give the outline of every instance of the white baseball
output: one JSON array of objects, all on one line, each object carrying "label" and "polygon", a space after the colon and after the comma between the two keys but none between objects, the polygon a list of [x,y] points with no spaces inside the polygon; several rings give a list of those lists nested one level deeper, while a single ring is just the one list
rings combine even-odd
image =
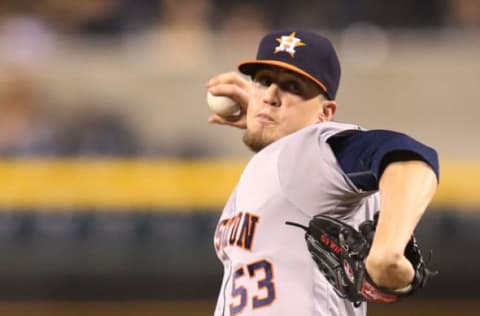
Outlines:
[{"label": "white baseball", "polygon": [[210,110],[214,113],[219,115],[223,117],[237,116],[241,113],[241,109],[239,105],[235,101],[228,97],[224,96],[216,96],[207,91],[207,104]]}]

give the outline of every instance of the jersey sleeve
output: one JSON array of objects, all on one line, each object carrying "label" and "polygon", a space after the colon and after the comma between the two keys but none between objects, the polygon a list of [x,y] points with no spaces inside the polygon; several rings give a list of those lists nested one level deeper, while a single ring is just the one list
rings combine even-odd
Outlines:
[{"label": "jersey sleeve", "polygon": [[439,165],[437,152],[433,149],[425,145],[405,134],[386,130],[371,130],[367,131],[351,130],[330,137],[328,141],[340,166],[352,183],[360,189],[366,191],[378,190],[378,183],[383,171],[388,164],[398,161],[421,160],[427,163],[434,171],[438,180],[439,176]]},{"label": "jersey sleeve", "polygon": [[278,145],[282,144],[278,154],[278,182],[284,195],[290,203],[310,216],[318,214],[335,214],[339,216],[345,216],[353,209],[357,208],[362,199],[373,193],[363,191],[357,188],[346,176],[339,165],[330,145],[326,141],[329,124],[317,124],[290,135],[282,139]]}]

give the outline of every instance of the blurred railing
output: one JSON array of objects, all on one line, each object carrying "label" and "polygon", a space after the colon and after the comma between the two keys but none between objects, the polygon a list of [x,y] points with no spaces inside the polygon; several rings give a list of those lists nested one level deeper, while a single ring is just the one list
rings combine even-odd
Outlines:
[{"label": "blurred railing", "polygon": [[[0,206],[16,208],[47,208],[52,210],[56,208],[128,208],[132,209],[157,208],[179,212],[183,210],[221,208],[227,199],[247,161],[218,159],[204,160],[181,160],[106,158],[100,159],[17,159],[0,161]],[[480,178],[480,162],[468,161],[443,161],[441,171],[441,179],[439,188],[430,207],[477,211],[480,207],[480,185],[476,179]]]}]

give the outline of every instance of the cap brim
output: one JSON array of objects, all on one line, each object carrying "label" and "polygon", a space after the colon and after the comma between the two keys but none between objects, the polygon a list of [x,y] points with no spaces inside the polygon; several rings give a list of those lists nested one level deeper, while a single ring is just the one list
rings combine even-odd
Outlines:
[{"label": "cap brim", "polygon": [[253,76],[258,69],[262,66],[274,66],[286,69],[301,75],[311,80],[319,86],[323,91],[329,95],[329,93],[323,83],[311,75],[300,68],[287,63],[275,60],[250,60],[252,61],[247,61],[240,63],[238,67],[239,71],[245,74]]}]

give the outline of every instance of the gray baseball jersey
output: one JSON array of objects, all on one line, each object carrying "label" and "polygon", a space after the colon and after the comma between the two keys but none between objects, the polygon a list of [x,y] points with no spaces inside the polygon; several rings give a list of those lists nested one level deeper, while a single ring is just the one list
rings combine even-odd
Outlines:
[{"label": "gray baseball jersey", "polygon": [[373,213],[379,209],[378,193],[365,192],[355,187],[343,172],[326,140],[331,136],[345,130],[361,129],[354,125],[332,122],[325,122],[304,128],[273,143],[254,155],[245,168],[237,185],[226,204],[217,226],[214,238],[214,245],[217,255],[224,265],[224,275],[214,316],[250,315],[254,316],[277,315],[327,316],[346,315],[358,316],[366,314],[366,303],[356,308],[349,302],[340,298],[315,265],[307,249],[302,230],[285,224],[286,220],[306,225],[315,214],[327,214],[356,227],[363,221],[373,217]]}]

